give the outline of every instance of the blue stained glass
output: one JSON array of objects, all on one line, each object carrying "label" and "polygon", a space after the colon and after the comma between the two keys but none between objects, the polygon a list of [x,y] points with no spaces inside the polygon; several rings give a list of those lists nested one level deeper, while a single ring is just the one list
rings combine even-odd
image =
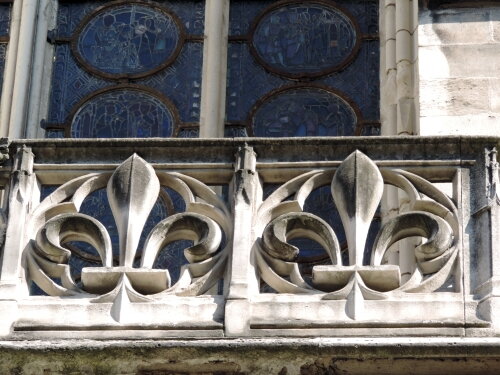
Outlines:
[{"label": "blue stained glass", "polygon": [[[85,17],[97,9],[108,4],[106,1],[66,2],[66,1],[59,4],[57,20],[57,35],[61,37],[71,37],[76,29]],[[189,34],[204,34],[205,1],[195,1],[173,0],[169,1],[154,2],[155,6],[166,9],[177,15]]]},{"label": "blue stained glass", "polygon": [[199,129],[197,128],[184,128],[180,130],[177,137],[180,138],[198,138],[199,136]]},{"label": "blue stained glass", "polygon": [[[140,79],[134,79],[134,83],[150,87],[167,97],[176,107],[181,122],[194,123],[199,121],[203,43],[187,41],[172,64],[156,73]],[[59,124],[71,121],[68,117],[80,101],[100,89],[113,87],[116,82],[100,78],[84,70],[73,55],[69,44],[56,44],[51,94],[47,121],[49,125],[54,123]],[[56,37],[71,37],[84,18],[100,7],[107,4],[106,2],[62,2],[59,7],[56,33]],[[164,8],[177,16],[190,34],[202,34],[204,25],[204,1],[163,1],[158,3],[154,3],[155,7]],[[52,132],[47,133],[51,136],[60,136]],[[145,5],[144,9],[151,9]],[[169,15],[163,12],[157,11],[162,14]]]},{"label": "blue stained glass", "polygon": [[253,35],[252,43],[256,50],[259,57],[270,67],[279,71],[283,74],[306,73],[319,73],[323,70],[332,68],[345,62],[354,51],[357,39],[356,30],[351,20],[339,10],[322,4],[293,4],[282,6],[268,13],[259,21]]},{"label": "blue stained glass", "polygon": [[[228,66],[227,103],[227,122],[245,122],[252,108],[258,100],[273,90],[292,84],[290,80],[278,76],[266,71],[263,67],[253,60],[249,50],[248,45],[240,43],[229,43]],[[361,47],[358,56],[350,65],[340,72],[313,80],[314,83],[319,83],[328,87],[341,91],[355,103],[365,120],[379,121],[379,65],[378,54],[379,46],[378,41],[365,41]]]},{"label": "blue stained glass", "polygon": [[[231,0],[229,31],[229,35],[234,36],[241,35],[245,35],[249,33],[253,21],[261,14],[264,9],[281,0],[256,0],[252,1],[244,0]],[[359,24],[361,32],[371,34],[378,33],[378,16],[379,0],[337,0],[329,2],[348,11]]]},{"label": "blue stained glass", "polygon": [[[378,1],[372,0],[342,0],[331,2],[332,6],[338,6],[347,12],[357,21],[362,34],[376,34],[374,39],[363,39],[354,59],[347,66],[336,72],[303,80],[303,84],[320,85],[342,93],[347,98],[357,107],[362,120],[375,123],[379,122],[379,42],[375,37],[378,30]],[[246,123],[251,123],[250,115],[256,103],[264,98],[274,91],[294,84],[298,79],[292,80],[282,74],[286,68],[281,65],[279,53],[274,61],[268,61],[265,67],[251,53],[251,46],[243,40],[236,42],[230,42],[228,56],[226,119],[229,124]],[[268,19],[267,26],[271,23],[270,18],[276,11],[283,8],[273,8],[266,16],[263,12],[268,6],[276,3],[271,1],[249,1],[233,0],[231,4],[230,21],[230,36],[247,35],[250,31],[250,25],[257,20],[258,15],[264,15],[257,25],[257,30],[263,27],[263,21]],[[377,127],[362,129],[365,135],[377,135]],[[292,76],[299,71],[293,67],[286,74]],[[298,6],[296,2],[284,3],[282,7]],[[269,68],[269,64],[277,73],[273,73]],[[327,2],[317,2],[316,4],[327,4]],[[313,68],[307,73],[315,73]],[[315,4],[312,0],[308,5]],[[318,63],[322,64],[320,56]]]},{"label": "blue stained glass", "polygon": [[153,88],[168,97],[175,105],[179,113],[181,121],[186,122],[198,122],[200,114],[201,81],[202,77],[203,43],[186,43],[174,64],[153,75],[136,81],[138,83]]},{"label": "blue stained glass", "polygon": [[362,45],[356,59],[346,69],[322,78],[318,81],[327,86],[332,87],[342,92],[354,102],[359,109],[363,116],[364,120],[375,121],[379,121],[379,102],[380,98],[379,89],[379,53],[380,47],[377,39],[372,41],[365,41]]},{"label": "blue stained glass", "polygon": [[244,0],[231,0],[230,8],[229,27],[229,36],[245,35],[249,33],[253,21],[261,12],[263,9],[277,1],[274,0],[248,1]]},{"label": "blue stained glass", "polygon": [[380,125],[366,125],[362,127],[360,136],[376,136],[381,135],[381,132]]},{"label": "blue stained glass", "polygon": [[90,20],[80,33],[77,44],[77,50],[84,60],[98,70],[109,74],[130,74],[147,72],[158,67],[169,59],[177,48],[180,42],[180,30],[174,19],[169,14],[148,6],[135,4],[110,7]]},{"label": "blue stained glass", "polygon": [[11,4],[5,3],[1,4],[0,5],[0,36],[8,36],[9,34],[10,25],[11,17]]},{"label": "blue stained glass", "polygon": [[241,123],[246,121],[251,109],[258,99],[275,89],[290,84],[290,81],[265,71],[262,66],[255,62],[250,52],[247,44],[239,43],[230,43],[228,47],[228,64],[227,87],[226,112],[226,117],[228,122],[237,122]]},{"label": "blue stained glass", "polygon": [[253,117],[253,127],[255,136],[264,137],[323,136],[349,136],[354,135],[357,120],[356,115],[349,105],[341,98],[330,92],[314,88],[299,88],[285,91],[267,100],[262,106],[258,108]]},{"label": "blue stained glass", "polygon": [[[0,37],[8,37],[9,35],[10,24],[11,16],[11,4],[7,4],[3,3],[4,4],[0,4]],[[3,85],[3,78],[6,58],[7,48],[7,41],[0,43],[0,95]]]},{"label": "blue stained glass", "polygon": [[64,130],[56,129],[51,129],[46,131],[45,136],[47,138],[56,139],[60,138],[64,138],[65,133]]},{"label": "blue stained glass", "polygon": [[248,136],[247,129],[244,127],[238,127],[232,126],[230,127],[226,127],[224,133],[224,137],[229,138],[243,137],[247,137]]},{"label": "blue stained glass", "polygon": [[[198,122],[200,106],[202,57],[203,47],[202,43],[186,43],[173,65],[166,68],[150,76],[134,81],[139,84],[153,88],[168,97],[175,105],[182,122]],[[57,45],[56,47],[48,122],[55,123],[63,123],[76,104],[86,96],[100,89],[113,86],[112,82],[98,78],[84,70],[78,65],[70,50],[69,45]]]},{"label": "blue stained glass", "polygon": [[155,137],[170,137],[172,133],[174,122],[173,117],[167,106],[154,96],[148,93],[129,89],[118,89],[103,93],[94,97],[83,105],[74,116],[71,129],[71,136],[77,138],[98,138]]},{"label": "blue stained glass", "polygon": [[72,109],[78,102],[91,93],[98,90],[111,85],[108,81],[105,81],[81,69],[72,55],[69,45],[57,45],[55,49],[51,95],[48,122],[61,123],[65,122],[67,117]]}]

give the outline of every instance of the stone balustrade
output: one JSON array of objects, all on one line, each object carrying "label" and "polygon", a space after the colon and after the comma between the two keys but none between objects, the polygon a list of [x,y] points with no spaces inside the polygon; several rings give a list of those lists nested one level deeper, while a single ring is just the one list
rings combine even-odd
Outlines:
[{"label": "stone balustrade", "polygon": [[[464,337],[495,336],[500,332],[498,303],[500,203],[497,151],[499,137],[358,137],[354,138],[226,139],[23,140],[3,142],[0,181],[3,187],[3,253],[0,276],[0,334],[5,338],[70,337],[76,330],[81,337],[183,338],[322,336],[443,336]],[[109,204],[109,214],[117,228],[117,239],[110,232],[109,226],[92,212],[82,213],[82,204],[95,191],[102,191]],[[179,277],[174,278],[170,267],[158,267],[156,260],[169,244],[187,239]],[[84,243],[93,248],[96,265],[82,267],[75,278],[75,243]],[[334,223],[309,207],[321,189],[322,204],[339,218]],[[388,189],[397,189],[406,201],[397,212],[387,210]],[[167,214],[152,226],[147,224],[154,205],[160,199],[167,207]],[[172,208],[172,191],[184,202],[181,210]],[[306,254],[311,243],[316,246],[314,256]],[[40,198],[45,186],[54,187]]]}]

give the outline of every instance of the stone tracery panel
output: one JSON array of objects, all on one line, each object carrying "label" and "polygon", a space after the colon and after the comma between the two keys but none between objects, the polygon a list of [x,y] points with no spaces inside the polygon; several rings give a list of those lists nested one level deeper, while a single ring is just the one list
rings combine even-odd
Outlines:
[{"label": "stone tracery panel", "polygon": [[[395,296],[407,293],[430,293],[442,287],[456,270],[456,261],[461,240],[457,207],[449,198],[430,183],[417,175],[401,170],[380,169],[365,155],[357,151],[347,158],[335,172],[311,172],[299,176],[277,189],[261,206],[258,214],[263,224],[257,230],[263,234],[257,245],[257,256],[260,274],[264,281],[276,291],[282,293],[325,294],[325,299],[349,299],[354,289],[359,289],[365,299],[384,299],[390,294]],[[330,183],[332,195],[341,217],[348,245],[348,260],[343,259],[337,234],[328,223],[314,214],[303,212],[301,208],[308,195],[316,188]],[[384,189],[384,184],[393,185],[402,190],[409,196],[410,204],[406,210],[383,224],[375,240],[366,264],[365,248],[370,226]],[[387,254],[391,245],[400,240],[414,236],[425,238],[425,242],[415,248],[415,269],[409,280],[402,284],[398,264],[388,264]],[[331,265],[318,265],[313,268],[311,282],[307,283],[300,271],[297,261],[301,249],[289,244],[293,238],[309,238],[320,244],[328,255]],[[295,197],[290,201],[283,200],[291,194]]]},{"label": "stone tracery panel", "polygon": [[[155,173],[152,167],[137,155],[133,155],[111,174],[91,174],[70,181],[58,188],[43,200],[33,215],[30,228],[32,239],[28,256],[31,279],[47,294],[53,296],[62,296],[101,297],[95,301],[111,302],[118,298],[120,291],[126,291],[131,301],[140,302],[161,298],[166,295],[200,295],[213,287],[222,276],[232,233],[228,209],[209,187],[190,177],[174,173]],[[95,217],[103,216],[96,212],[85,214],[79,211],[86,198],[92,193],[106,187],[111,212],[117,227],[118,244],[114,244],[106,227]],[[189,264],[181,268],[180,278],[172,285],[172,279],[168,269],[157,268],[156,260],[167,245],[180,240],[193,241],[183,251]],[[70,266],[74,248],[67,245],[73,242],[83,242],[94,248],[102,266],[84,267],[81,271],[81,280],[75,280]],[[160,196],[169,208],[170,215],[156,223],[145,240],[141,240],[149,216]],[[179,193],[186,205],[186,212],[175,212],[168,192],[160,187],[167,187]]]}]

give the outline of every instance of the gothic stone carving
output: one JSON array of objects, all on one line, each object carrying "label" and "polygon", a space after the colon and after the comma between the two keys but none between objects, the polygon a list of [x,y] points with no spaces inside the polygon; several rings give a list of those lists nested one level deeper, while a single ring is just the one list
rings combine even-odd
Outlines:
[{"label": "gothic stone carving", "polygon": [[[120,301],[143,302],[158,299],[169,294],[193,296],[205,293],[222,277],[228,249],[221,249],[222,233],[226,236],[226,244],[231,244],[232,227],[226,205],[209,187],[190,177],[176,173],[156,173],[152,166],[134,154],[111,174],[97,173],[74,179],[59,187],[42,202],[32,216],[30,231],[32,240],[27,256],[31,279],[50,296],[69,296],[94,297],[93,302],[105,302]],[[82,202],[90,193],[107,187],[107,195],[119,234],[119,265],[113,265],[113,252],[111,240],[106,227],[96,219],[79,212]],[[149,234],[142,249],[139,249],[139,240],[147,219],[159,195],[169,194],[162,187],[171,188],[181,195],[186,204],[186,211],[171,215],[157,224]],[[184,253],[189,263],[182,269],[179,281],[172,286],[169,271],[165,269],[154,269],[153,264],[160,251],[168,244],[178,240],[192,240],[193,245],[185,249]],[[82,269],[81,284],[77,285],[70,275],[69,260],[72,252],[65,245],[72,241],[86,242],[96,249],[102,262],[102,267],[87,267]],[[134,263],[135,257],[140,255],[139,268]],[[60,286],[53,278],[61,278]]]},{"label": "gothic stone carving", "polygon": [[[355,299],[354,294],[364,299],[384,299],[410,293],[430,293],[443,286],[455,269],[460,239],[459,221],[457,209],[452,200],[429,182],[415,174],[399,169],[381,169],[363,153],[355,150],[339,167],[334,173],[327,171],[313,171],[299,176],[281,186],[263,202],[258,213],[258,233],[262,233],[262,238],[256,245],[256,254],[261,278],[278,293],[324,294],[323,299]],[[303,212],[304,203],[310,192],[331,182],[331,192],[346,234],[348,253],[348,263],[343,263],[337,234],[324,220],[310,213]],[[394,186],[404,191],[410,200],[407,209],[384,223],[376,238],[371,251],[369,265],[363,261],[369,227],[384,192],[384,184]],[[312,283],[307,283],[300,272],[296,260],[300,249],[287,242],[298,237],[314,240],[322,246],[329,256],[331,265],[317,265],[312,268]],[[414,258],[417,265],[409,280],[402,284],[399,264],[388,264],[387,256],[393,244],[406,238],[415,236],[427,239],[414,249]],[[293,195],[292,201],[285,199]]]}]

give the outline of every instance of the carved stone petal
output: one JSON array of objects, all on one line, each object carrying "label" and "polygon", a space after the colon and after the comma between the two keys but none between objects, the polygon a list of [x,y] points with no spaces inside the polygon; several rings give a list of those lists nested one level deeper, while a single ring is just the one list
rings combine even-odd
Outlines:
[{"label": "carved stone petal", "polygon": [[135,255],[142,231],[148,217],[158,197],[160,189],[160,184],[153,167],[137,155],[135,153],[116,169],[109,181],[107,187],[107,193],[110,205],[117,227],[119,233],[120,255],[120,266],[132,267]]},{"label": "carved stone petal", "polygon": [[143,255],[141,261],[141,267],[152,268],[154,261],[159,253],[165,246],[174,241],[181,240],[190,240],[194,241],[194,245],[186,249],[184,253],[187,259],[191,262],[196,262],[204,260],[208,258],[218,249],[221,242],[222,235],[219,226],[211,219],[205,216],[194,213],[180,213],[172,216],[162,221],[155,226],[146,240]]},{"label": "carved stone petal", "polygon": [[333,178],[331,186],[333,198],[339,212],[345,231],[347,239],[349,251],[349,259],[350,265],[362,265],[364,249],[369,228],[372,220],[382,196],[384,183],[380,172],[377,166],[365,155],[359,151],[355,151],[347,157],[337,170]]},{"label": "carved stone petal", "polygon": [[93,218],[83,214],[71,213],[59,215],[49,220],[44,227],[40,229],[36,237],[36,251],[45,258],[57,263],[67,263],[70,256],[71,252],[60,245],[72,241],[79,241],[88,243],[95,247],[100,256],[104,266],[112,266],[112,252],[111,241],[105,228],[100,222]]},{"label": "carved stone petal", "polygon": [[384,254],[393,243],[405,238],[415,236],[425,237],[429,240],[415,249],[415,254],[418,260],[422,261],[436,258],[442,254],[452,246],[453,240],[453,233],[448,223],[443,219],[437,216],[424,212],[409,212],[397,216],[387,222],[380,231],[375,241],[373,253],[372,264],[377,265],[381,263]]},{"label": "carved stone petal", "polygon": [[340,263],[340,248],[337,237],[329,225],[317,216],[307,213],[289,213],[280,216],[267,225],[263,235],[263,243],[265,251],[270,255],[276,258],[286,261],[294,261],[299,253],[299,249],[292,245],[287,243],[288,240],[295,238],[306,238],[311,239],[319,243],[329,255],[334,265]]}]

